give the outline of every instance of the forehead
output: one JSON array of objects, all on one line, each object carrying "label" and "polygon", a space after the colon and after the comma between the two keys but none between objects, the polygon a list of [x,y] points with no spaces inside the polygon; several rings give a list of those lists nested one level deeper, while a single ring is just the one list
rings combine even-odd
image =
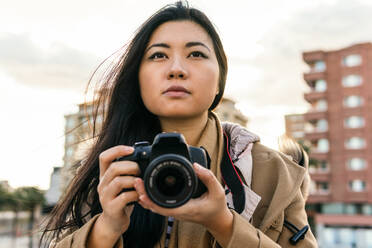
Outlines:
[{"label": "forehead", "polygon": [[202,42],[209,46],[213,50],[213,44],[211,39],[206,31],[198,24],[194,22],[190,21],[171,21],[162,24],[157,28],[155,30],[151,36],[148,45],[155,43],[186,43],[192,41],[197,41]]}]

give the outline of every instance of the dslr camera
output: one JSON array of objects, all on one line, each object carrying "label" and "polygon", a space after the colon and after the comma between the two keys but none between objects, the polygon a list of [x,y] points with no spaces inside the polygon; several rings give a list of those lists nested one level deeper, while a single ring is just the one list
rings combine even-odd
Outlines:
[{"label": "dslr camera", "polygon": [[148,142],[137,142],[134,146],[134,152],[130,155],[119,158],[119,161],[127,160],[137,162],[141,172],[140,177],[143,179],[146,191],[151,200],[158,205],[167,208],[174,208],[183,205],[191,198],[199,198],[207,189],[203,183],[199,180],[194,171],[192,165],[195,162],[208,169],[210,168],[210,160],[206,152],[203,148],[199,148],[187,145],[182,134],[176,133],[161,133],[156,136],[151,146]]}]

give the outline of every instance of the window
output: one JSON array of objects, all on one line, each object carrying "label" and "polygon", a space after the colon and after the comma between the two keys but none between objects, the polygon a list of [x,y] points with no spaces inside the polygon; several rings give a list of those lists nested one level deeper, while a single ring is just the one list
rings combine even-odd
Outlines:
[{"label": "window", "polygon": [[328,162],[324,160],[321,160],[320,163],[319,169],[322,171],[328,171],[330,167]]},{"label": "window", "polygon": [[67,135],[66,137],[66,141],[69,145],[70,144],[75,142],[75,135],[71,133]]},{"label": "window", "polygon": [[319,132],[324,132],[328,130],[328,123],[326,119],[320,119],[322,120],[318,120],[316,124],[316,130]]},{"label": "window", "polygon": [[318,60],[320,61],[316,61],[314,64],[313,69],[315,72],[322,72],[326,70],[326,65],[324,61]]},{"label": "window", "polygon": [[329,144],[328,140],[323,138],[324,139],[319,139],[317,143],[317,151],[323,153],[325,153],[329,151]]},{"label": "window", "polygon": [[349,169],[354,170],[362,170],[366,168],[366,160],[363,160],[365,159],[354,157],[356,158],[352,158],[348,160],[346,161],[348,162],[346,162]]},{"label": "window", "polygon": [[348,128],[359,128],[363,127],[365,122],[364,123],[364,118],[360,116],[349,116],[351,117],[347,117],[344,122],[344,126]]},{"label": "window", "polygon": [[328,107],[327,105],[327,101],[325,100],[321,100],[317,101],[315,108],[316,110],[321,111],[326,111]]},{"label": "window", "polygon": [[353,55],[349,55],[343,58],[343,65],[349,67],[357,66],[361,64],[362,62],[362,57],[358,54],[351,54]]},{"label": "window", "polygon": [[315,83],[315,91],[318,92],[323,92],[327,90],[327,84],[325,80],[321,79],[319,81],[318,79]]},{"label": "window", "polygon": [[348,96],[344,98],[344,106],[347,107],[351,108],[361,106],[363,103],[363,98],[360,96],[354,95],[350,95],[352,96]]},{"label": "window", "polygon": [[366,144],[364,139],[359,137],[352,137],[350,138],[345,141],[345,147],[348,149],[359,149],[364,148]]},{"label": "window", "polygon": [[362,77],[360,75],[354,74],[353,74],[343,77],[342,82],[343,86],[346,87],[353,87],[361,85],[362,81]]},{"label": "window", "polygon": [[66,119],[66,126],[68,130],[74,128],[76,124],[75,119],[74,119],[70,117]]},{"label": "window", "polygon": [[329,163],[325,160],[315,160],[315,162],[312,158],[310,161],[309,168],[309,172],[312,173],[324,173],[329,171]]},{"label": "window", "polygon": [[329,186],[328,182],[317,182],[311,181],[309,190],[311,194],[328,194],[329,192]]},{"label": "window", "polygon": [[102,114],[99,114],[96,119],[97,124],[102,124],[103,120],[103,118]]},{"label": "window", "polygon": [[354,204],[345,204],[344,207],[345,214],[358,214],[358,210],[356,205]]},{"label": "window", "polygon": [[74,151],[75,150],[71,147],[68,147],[66,151],[66,155],[67,157],[71,157],[73,155]]},{"label": "window", "polygon": [[362,209],[362,214],[367,215],[372,215],[372,205],[368,204],[363,204]]},{"label": "window", "polygon": [[304,120],[304,116],[302,115],[288,115],[288,118],[292,121],[294,122],[299,121],[303,121]]},{"label": "window", "polygon": [[300,131],[295,131],[297,132],[292,132],[292,134],[293,138],[299,139],[297,138],[303,138],[305,136],[304,132]]},{"label": "window", "polygon": [[364,181],[360,180],[353,180],[349,182],[349,186],[352,191],[357,192],[362,192],[364,191],[366,187],[366,183]]},{"label": "window", "polygon": [[329,191],[329,186],[328,182],[317,182],[317,186],[319,194],[320,193],[328,193]]}]

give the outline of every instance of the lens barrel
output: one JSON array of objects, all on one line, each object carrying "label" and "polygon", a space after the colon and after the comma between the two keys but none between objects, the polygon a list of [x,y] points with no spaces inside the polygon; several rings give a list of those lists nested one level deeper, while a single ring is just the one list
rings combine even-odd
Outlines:
[{"label": "lens barrel", "polygon": [[148,195],[153,202],[160,206],[168,208],[174,208],[182,205],[192,197],[198,185],[197,177],[190,162],[185,157],[175,154],[164,154],[151,161],[151,162],[146,169],[143,180],[144,180],[145,188]]}]

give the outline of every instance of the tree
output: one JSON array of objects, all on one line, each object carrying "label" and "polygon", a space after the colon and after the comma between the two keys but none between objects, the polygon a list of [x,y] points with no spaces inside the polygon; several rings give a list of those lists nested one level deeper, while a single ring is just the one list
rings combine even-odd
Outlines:
[{"label": "tree", "polygon": [[0,210],[2,210],[6,209],[6,205],[8,196],[8,193],[6,189],[0,184]]},{"label": "tree", "polygon": [[37,207],[37,206],[41,206],[44,202],[45,200],[43,191],[35,187],[20,187],[22,188],[17,188],[13,193],[13,199],[16,199],[15,206],[17,206],[17,211],[19,206],[22,210],[28,211],[30,214],[29,224],[28,226],[29,244],[29,248],[33,248],[33,235],[32,235],[35,219],[35,211]]}]

